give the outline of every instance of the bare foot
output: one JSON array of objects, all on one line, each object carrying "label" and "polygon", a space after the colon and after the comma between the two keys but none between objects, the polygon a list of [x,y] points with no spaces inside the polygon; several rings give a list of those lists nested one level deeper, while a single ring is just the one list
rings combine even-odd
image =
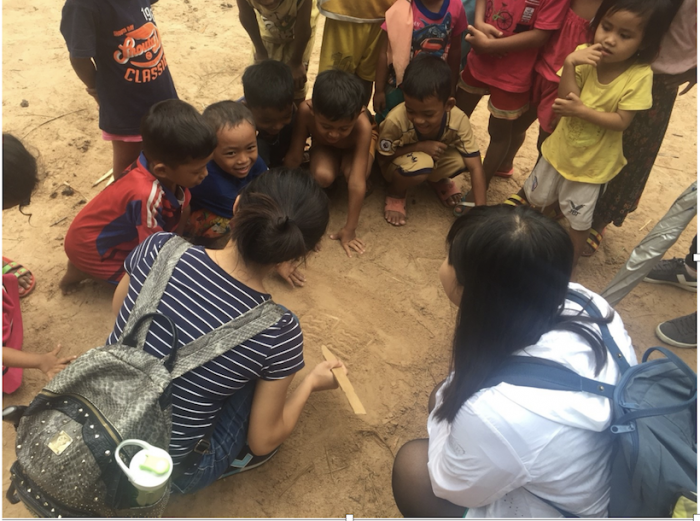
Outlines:
[{"label": "bare foot", "polygon": [[429,183],[444,206],[449,208],[453,208],[462,200],[462,194],[461,192],[452,179],[446,178],[436,182],[429,181]]}]

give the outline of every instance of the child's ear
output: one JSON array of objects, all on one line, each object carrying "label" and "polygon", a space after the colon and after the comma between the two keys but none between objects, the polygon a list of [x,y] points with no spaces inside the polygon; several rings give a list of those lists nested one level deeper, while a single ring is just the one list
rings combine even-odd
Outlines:
[{"label": "child's ear", "polygon": [[150,170],[153,175],[160,180],[166,179],[169,171],[169,168],[163,163],[159,163],[157,162],[150,165]]},{"label": "child's ear", "polygon": [[455,107],[456,103],[456,99],[453,97],[449,97],[445,104],[445,110],[448,111]]},{"label": "child's ear", "polygon": [[233,212],[231,212],[235,215],[236,214],[239,207],[240,201],[240,195],[237,195],[235,201],[234,199],[233,210],[232,208]]}]

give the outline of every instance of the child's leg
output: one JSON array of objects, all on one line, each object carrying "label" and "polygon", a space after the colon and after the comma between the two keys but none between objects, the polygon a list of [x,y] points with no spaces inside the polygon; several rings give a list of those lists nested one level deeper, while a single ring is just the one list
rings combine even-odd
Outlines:
[{"label": "child's leg", "polygon": [[419,185],[428,179],[434,168],[434,163],[431,157],[421,151],[400,156],[382,166],[382,173],[388,184],[385,202],[385,218],[391,225],[402,226],[406,224],[405,201],[408,189]]},{"label": "child's leg", "polygon": [[525,200],[541,212],[549,205],[557,201],[560,191],[560,186],[564,179],[542,156],[535,166],[532,172],[517,195]]},{"label": "child's leg", "polygon": [[455,148],[449,147],[438,160],[435,164],[434,170],[428,177],[427,181],[433,188],[440,199],[443,205],[449,208],[453,208],[462,200],[462,193],[454,184],[453,178],[465,171],[466,167],[463,158]]},{"label": "child's leg", "polygon": [[558,198],[560,206],[569,223],[569,232],[574,248],[574,267],[575,267],[584,249],[593,220],[593,215],[596,203],[599,196],[601,185],[567,180],[565,179],[561,184]]},{"label": "child's leg", "polygon": [[489,86],[478,80],[472,76],[466,64],[459,78],[456,96],[456,105],[470,118],[478,103],[482,97],[490,92]]},{"label": "child's leg", "polygon": [[457,107],[461,109],[467,116],[471,117],[474,110],[478,104],[483,95],[484,94],[478,94],[467,92],[462,88],[458,88],[456,94],[456,103]]},{"label": "child's leg", "polygon": [[530,108],[516,120],[513,122],[511,138],[509,148],[502,161],[497,172],[510,172],[513,168],[514,159],[519,150],[522,146],[525,140],[527,131],[532,124],[537,118],[537,107],[530,106]]},{"label": "child's leg", "polygon": [[310,151],[310,172],[317,183],[323,188],[327,188],[333,183],[340,172],[341,164],[341,155],[339,150],[334,148],[321,145],[314,145]]},{"label": "child's leg", "polygon": [[115,180],[123,176],[124,172],[132,163],[138,159],[142,149],[142,142],[140,141],[128,142],[126,141],[112,140],[113,154],[113,175]]}]

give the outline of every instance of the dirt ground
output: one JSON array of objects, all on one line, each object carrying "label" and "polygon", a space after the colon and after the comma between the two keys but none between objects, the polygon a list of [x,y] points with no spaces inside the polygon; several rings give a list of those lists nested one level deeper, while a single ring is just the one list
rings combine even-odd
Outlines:
[{"label": "dirt ground", "polygon": [[[268,288],[276,300],[293,310],[300,318],[305,333],[307,370],[322,359],[320,345],[325,344],[348,364],[350,378],[367,410],[367,416],[354,416],[341,390],[312,395],[295,431],[269,465],[219,482],[193,496],[174,499],[165,514],[175,517],[339,517],[351,512],[357,517],[398,517],[390,486],[393,456],[405,441],[426,435],[427,402],[430,391],[447,373],[455,311],[442,292],[436,273],[445,253],[444,238],[453,218],[426,187],[408,199],[409,225],[397,230],[382,219],[383,191],[379,183],[365,202],[358,234],[368,245],[365,255],[348,259],[338,244],[325,238],[322,251],[310,259],[306,268],[308,285],[293,291],[278,280],[270,280]],[[71,221],[83,204],[101,190],[92,183],[111,167],[111,147],[100,138],[97,107],[71,69],[59,29],[61,1],[53,0],[4,0],[3,5],[3,130],[21,138],[39,158],[43,180],[32,201],[30,222],[15,210],[3,213],[3,254],[28,266],[38,279],[35,292],[22,302],[26,351],[47,352],[60,342],[66,354],[79,354],[104,342],[113,325],[109,290],[89,282],[76,294],[64,298],[57,287],[66,263],[62,240]],[[214,101],[242,96],[240,77],[250,57],[250,41],[238,21],[235,5],[201,0],[158,2],[154,10],[179,96],[201,110]],[[639,210],[628,218],[623,228],[609,227],[601,250],[592,258],[582,260],[577,280],[593,290],[601,291],[641,239],[696,176],[696,89],[678,100],[668,132]],[[642,284],[617,306],[639,351],[658,343],[653,332],[657,323],[696,310],[696,295],[672,287]],[[517,161],[513,180],[494,179],[488,198],[490,203],[499,203],[520,187],[536,160],[534,127]],[[29,370],[19,391],[3,398],[3,405],[26,404],[45,382],[42,372]],[[14,430],[3,423],[3,491],[9,486],[9,467],[14,460]],[[334,199],[329,233],[342,227],[346,209],[345,191],[341,189]],[[472,119],[482,150],[487,148],[487,113],[482,102]],[[697,227],[694,222],[667,255],[684,256]],[[26,509],[2,499],[5,517],[29,517]],[[316,76],[322,24],[318,28],[310,77]],[[696,350],[677,351],[692,367],[696,367]],[[62,194],[66,184],[73,188],[74,195]]]}]

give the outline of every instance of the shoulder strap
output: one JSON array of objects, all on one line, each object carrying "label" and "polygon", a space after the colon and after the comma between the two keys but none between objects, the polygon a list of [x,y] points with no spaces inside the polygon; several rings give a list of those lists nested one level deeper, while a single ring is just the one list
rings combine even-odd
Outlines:
[{"label": "shoulder strap", "polygon": [[[625,373],[630,367],[628,362],[622,353],[612,336],[607,323],[599,323],[598,325],[601,331],[602,338],[606,347],[612,355],[618,366],[621,374]],[[597,306],[593,303],[593,299],[579,292],[570,289],[567,294],[567,299],[577,303],[582,306],[584,310],[592,317],[597,318],[604,318]]]},{"label": "shoulder strap", "polygon": [[173,235],[161,248],[141,289],[118,341],[123,342],[127,335],[135,340],[134,347],[142,348],[147,334],[150,321],[141,321],[137,330],[132,331],[141,317],[147,314],[155,313],[162,297],[164,291],[180,258],[191,244],[181,237]]},{"label": "shoulder strap", "polygon": [[202,336],[190,343],[178,349],[176,360],[170,376],[174,379],[206,363],[264,331],[279,321],[285,312],[283,308],[272,301],[268,300],[262,303],[233,320]]}]

